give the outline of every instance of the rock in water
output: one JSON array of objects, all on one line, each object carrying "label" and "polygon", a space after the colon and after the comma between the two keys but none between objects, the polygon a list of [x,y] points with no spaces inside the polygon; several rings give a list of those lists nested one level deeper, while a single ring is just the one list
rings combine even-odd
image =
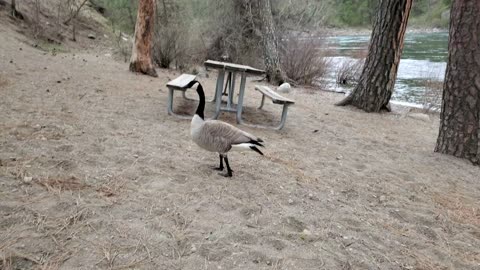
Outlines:
[{"label": "rock in water", "polygon": [[284,83],[280,85],[277,89],[278,92],[285,93],[289,93],[291,88],[291,85],[288,83]]}]

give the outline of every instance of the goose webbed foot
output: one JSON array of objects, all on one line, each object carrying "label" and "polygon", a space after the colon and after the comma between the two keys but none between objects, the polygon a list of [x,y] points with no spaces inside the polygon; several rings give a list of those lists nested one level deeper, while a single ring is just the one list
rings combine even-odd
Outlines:
[{"label": "goose webbed foot", "polygon": [[218,174],[224,177],[232,177],[233,175],[233,171],[228,171],[224,173],[220,173]]},{"label": "goose webbed foot", "polygon": [[225,169],[223,167],[211,166],[211,169],[214,170],[218,171],[222,171]]}]

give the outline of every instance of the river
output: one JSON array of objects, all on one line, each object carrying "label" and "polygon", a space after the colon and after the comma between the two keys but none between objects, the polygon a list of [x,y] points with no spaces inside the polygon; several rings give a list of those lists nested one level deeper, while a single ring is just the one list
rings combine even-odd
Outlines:
[{"label": "river", "polygon": [[[405,39],[404,49],[399,66],[395,87],[392,100],[398,103],[407,103],[411,105],[417,105],[422,104],[425,91],[425,82],[428,80],[439,81],[443,81],[446,67],[446,62],[448,55],[448,32],[433,32],[429,33],[407,32]],[[359,51],[366,51],[370,37],[369,35],[338,35],[325,38],[326,48],[331,56],[327,57],[330,62],[330,71],[326,79],[327,87],[333,91],[349,92],[352,88],[336,85],[335,80],[338,68],[344,61],[355,61],[354,55],[359,55]]]}]

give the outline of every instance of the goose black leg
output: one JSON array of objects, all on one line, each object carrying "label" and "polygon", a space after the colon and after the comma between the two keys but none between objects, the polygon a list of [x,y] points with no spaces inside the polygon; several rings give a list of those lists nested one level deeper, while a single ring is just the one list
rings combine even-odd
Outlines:
[{"label": "goose black leg", "polygon": [[230,168],[227,155],[226,155],[222,158],[224,158],[227,169],[227,173],[221,174],[222,176],[227,177],[232,177],[233,175],[233,170]]},{"label": "goose black leg", "polygon": [[223,171],[224,168],[223,163],[223,157],[220,153],[219,155],[220,163],[219,167],[213,167],[214,170]]}]

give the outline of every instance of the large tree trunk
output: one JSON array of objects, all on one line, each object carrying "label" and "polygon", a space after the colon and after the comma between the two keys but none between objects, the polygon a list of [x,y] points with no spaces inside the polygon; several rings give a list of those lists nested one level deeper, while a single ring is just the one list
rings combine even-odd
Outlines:
[{"label": "large tree trunk", "polygon": [[403,48],[405,31],[412,4],[412,0],[381,0],[379,3],[369,46],[369,52],[367,57],[358,83],[351,94],[342,101],[336,104],[341,106],[350,104],[368,112],[378,112],[383,109],[388,109],[388,104],[392,95],[397,74],[398,66]]},{"label": "large tree trunk", "polygon": [[270,82],[277,85],[283,82],[285,77],[280,65],[278,49],[278,43],[277,38],[275,34],[275,27],[273,19],[271,7],[270,0],[259,0],[258,5],[260,21],[260,28],[262,35],[262,41],[263,53],[266,71],[267,79]]},{"label": "large tree trunk", "polygon": [[129,69],[133,72],[140,72],[154,77],[158,76],[154,68],[152,61],[152,45],[154,28],[155,8],[155,0],[139,0],[138,12],[135,30],[134,41]]},{"label": "large tree trunk", "polygon": [[450,22],[449,43],[449,53],[443,92],[443,98],[439,134],[435,151],[467,159],[480,166],[480,143],[479,139],[480,133],[480,15],[480,0],[455,0],[452,5]]}]

